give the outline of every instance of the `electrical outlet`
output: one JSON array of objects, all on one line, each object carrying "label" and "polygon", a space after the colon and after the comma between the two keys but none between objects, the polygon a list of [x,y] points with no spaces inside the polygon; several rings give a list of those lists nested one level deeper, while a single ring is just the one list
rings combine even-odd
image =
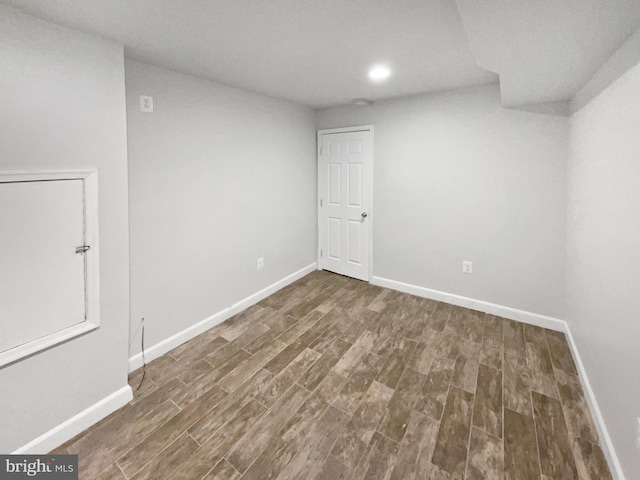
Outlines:
[{"label": "electrical outlet", "polygon": [[462,264],[462,269],[463,273],[466,273],[471,274],[473,270],[472,263],[471,261],[463,261]]},{"label": "electrical outlet", "polygon": [[264,257],[263,259],[262,257],[257,259],[257,270],[260,270],[264,268]]},{"label": "electrical outlet", "polygon": [[153,100],[152,96],[140,95],[140,110],[143,112],[152,113],[153,111]]}]

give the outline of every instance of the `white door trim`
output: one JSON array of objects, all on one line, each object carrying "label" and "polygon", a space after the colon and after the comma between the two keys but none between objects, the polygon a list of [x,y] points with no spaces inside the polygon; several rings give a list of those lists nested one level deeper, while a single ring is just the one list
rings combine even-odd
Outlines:
[{"label": "white door trim", "polygon": [[320,171],[320,160],[323,135],[333,134],[363,132],[369,132],[371,136],[372,159],[369,171],[369,180],[370,184],[368,221],[370,222],[369,229],[369,276],[368,280],[370,284],[373,277],[373,240],[374,218],[373,188],[375,156],[374,139],[374,125],[363,125],[361,126],[346,127],[317,130],[317,197],[316,201],[317,205],[317,258],[318,268],[320,269],[321,261],[320,252],[321,248],[320,227],[321,212],[320,199],[320,180],[321,176]]},{"label": "white door trim", "polygon": [[98,171],[94,169],[79,169],[75,170],[35,171],[0,171],[0,183],[49,181],[66,180],[79,180],[83,181],[84,201],[84,225],[85,243],[91,247],[90,252],[84,255],[85,259],[85,321],[80,323],[23,344],[0,353],[0,368],[94,330],[100,327],[100,284],[99,261],[99,236],[98,221],[99,217],[98,202]]}]

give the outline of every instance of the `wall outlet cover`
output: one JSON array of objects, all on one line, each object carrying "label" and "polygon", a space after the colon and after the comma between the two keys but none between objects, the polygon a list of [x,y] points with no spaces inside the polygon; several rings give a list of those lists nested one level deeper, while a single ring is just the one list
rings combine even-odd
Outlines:
[{"label": "wall outlet cover", "polygon": [[140,95],[140,110],[143,112],[152,113],[153,111],[153,98],[150,96],[144,95]]}]

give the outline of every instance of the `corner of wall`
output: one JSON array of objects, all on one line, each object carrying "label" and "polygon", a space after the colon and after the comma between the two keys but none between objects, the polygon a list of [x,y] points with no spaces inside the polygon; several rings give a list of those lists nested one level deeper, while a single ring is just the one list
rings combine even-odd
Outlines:
[{"label": "corner of wall", "polygon": [[118,390],[81,412],[23,446],[13,452],[12,454],[46,454],[60,445],[69,440],[115,411],[124,406],[133,399],[132,388],[128,385]]},{"label": "corner of wall", "polygon": [[279,290],[301,278],[317,269],[317,263],[315,262],[289,275],[261,290],[249,296],[189,327],[166,339],[159,342],[140,353],[134,355],[129,358],[129,370],[130,372],[143,366],[143,362],[149,362],[167,353],[173,349],[210,329],[255,304]]}]

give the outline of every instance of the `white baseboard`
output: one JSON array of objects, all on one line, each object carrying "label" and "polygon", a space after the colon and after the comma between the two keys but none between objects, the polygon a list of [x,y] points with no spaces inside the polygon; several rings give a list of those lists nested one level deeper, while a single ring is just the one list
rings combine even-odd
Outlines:
[{"label": "white baseboard", "polygon": [[566,326],[566,322],[559,319],[488,302],[445,292],[396,281],[374,276],[371,282],[372,284],[431,299],[451,304],[484,312],[498,316],[538,326],[552,330],[565,332]]},{"label": "white baseboard", "polygon": [[13,454],[45,454],[54,449],[125,405],[133,399],[132,388],[128,385],[113,393],[76,415],[40,436],[13,452]]},{"label": "white baseboard", "polygon": [[615,480],[625,480],[623,470],[616,454],[603,417],[592,388],[590,384],[586,370],[580,356],[569,326],[567,322],[563,320],[496,304],[401,282],[374,276],[371,281],[372,284],[426,298],[480,311],[529,324],[565,333],[574,359],[588,404],[594,417],[594,421],[600,437],[601,445]]},{"label": "white baseboard", "polygon": [[[180,345],[210,329],[272,294],[317,269],[317,263],[315,262],[307,266],[255,293],[201,321],[181,331],[176,334],[161,341],[152,346],[145,349],[145,360],[149,362],[167,353]],[[139,353],[129,358],[129,372],[135,370],[143,365],[142,353]]]},{"label": "white baseboard", "polygon": [[588,376],[572,334],[568,325],[565,332],[575,362],[586,399],[594,419],[595,425],[598,431],[602,449],[610,468],[612,474],[615,480],[625,480],[625,476],[621,465],[614,448],[600,409],[593,390],[589,381]]}]

